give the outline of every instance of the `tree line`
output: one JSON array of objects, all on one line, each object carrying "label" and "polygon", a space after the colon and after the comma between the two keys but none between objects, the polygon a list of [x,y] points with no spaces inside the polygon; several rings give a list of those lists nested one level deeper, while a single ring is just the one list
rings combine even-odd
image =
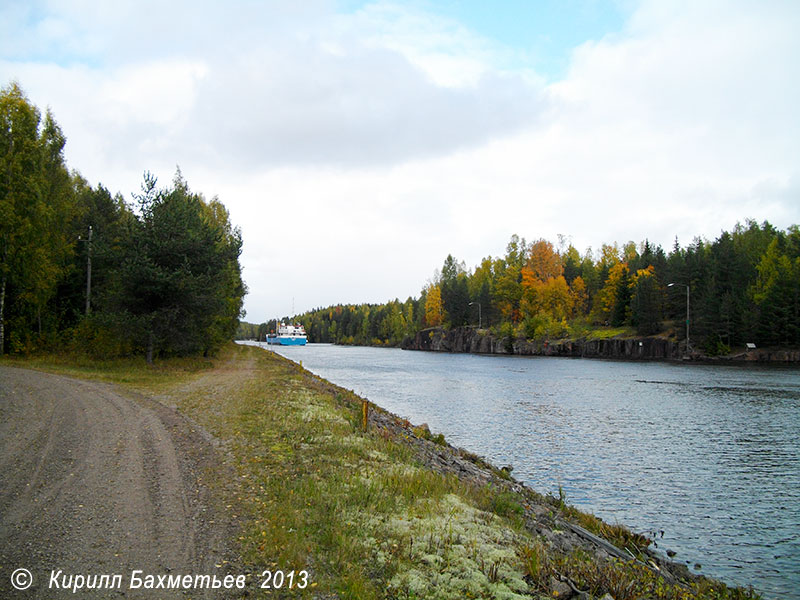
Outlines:
[{"label": "tree line", "polygon": [[581,337],[599,329],[630,335],[672,335],[684,340],[688,288],[692,347],[716,355],[746,343],[787,346],[800,344],[800,229],[795,225],[782,232],[769,223],[748,220],[710,242],[699,238],[682,248],[677,240],[669,252],[646,240],[640,243],[605,244],[596,252],[590,248],[582,253],[560,236],[557,246],[544,238],[529,242],[517,235],[512,236],[502,257],[487,257],[471,270],[449,254],[418,297],[384,304],[341,305],[313,310],[297,318],[306,327],[311,341],[362,344],[399,344],[403,338],[427,327],[479,326],[501,336],[525,337],[531,339]]},{"label": "tree line", "polygon": [[77,172],[67,170],[63,154],[66,138],[49,110],[43,116],[15,82],[0,90],[0,354],[69,348],[104,357],[144,354],[150,363],[155,356],[182,355],[212,352],[235,334],[245,292],[239,261],[242,244],[240,231],[231,225],[228,212],[217,198],[209,200],[191,190],[178,169],[170,186],[160,187],[155,176],[146,171],[140,190],[129,203],[100,185],[93,187]]}]

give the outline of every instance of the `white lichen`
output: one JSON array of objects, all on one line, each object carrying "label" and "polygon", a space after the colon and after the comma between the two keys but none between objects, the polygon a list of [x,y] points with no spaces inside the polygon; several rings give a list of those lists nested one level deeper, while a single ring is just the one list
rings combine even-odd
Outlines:
[{"label": "white lichen", "polygon": [[447,600],[461,600],[466,597],[512,600],[527,598],[528,587],[523,578],[522,568],[515,552],[514,533],[498,518],[490,517],[452,493],[436,501],[428,500],[430,510],[413,510],[409,518],[396,516],[382,519],[372,519],[370,525],[381,531],[375,555],[383,566],[393,561],[397,574],[388,582],[390,588],[395,594]]}]

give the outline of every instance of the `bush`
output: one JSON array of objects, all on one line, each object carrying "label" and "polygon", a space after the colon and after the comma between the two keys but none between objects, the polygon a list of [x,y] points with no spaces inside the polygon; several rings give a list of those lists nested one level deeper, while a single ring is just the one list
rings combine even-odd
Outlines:
[{"label": "bush", "polygon": [[494,332],[497,337],[514,337],[514,327],[512,323],[507,321],[504,321],[499,325],[493,328]]},{"label": "bush", "polygon": [[569,327],[569,332],[570,336],[577,338],[585,337],[589,336],[592,330],[585,317],[579,317],[572,321]]},{"label": "bush", "polygon": [[502,322],[497,329],[497,336],[504,340],[504,345],[506,352],[513,353],[513,343],[516,336],[515,333],[513,324],[510,322]]},{"label": "bush", "polygon": [[562,338],[569,336],[569,329],[565,319],[557,320],[551,316],[546,314],[540,314],[527,318],[523,321],[522,328],[522,333],[527,339]]},{"label": "bush", "polygon": [[72,331],[69,343],[71,350],[85,353],[94,358],[118,358],[132,354],[135,348],[133,342],[122,325],[121,320],[105,314],[96,314],[84,318]]},{"label": "bush", "polygon": [[718,334],[714,333],[706,338],[703,347],[705,353],[709,356],[718,356],[730,354],[731,350],[729,345],[723,342],[721,338]]}]

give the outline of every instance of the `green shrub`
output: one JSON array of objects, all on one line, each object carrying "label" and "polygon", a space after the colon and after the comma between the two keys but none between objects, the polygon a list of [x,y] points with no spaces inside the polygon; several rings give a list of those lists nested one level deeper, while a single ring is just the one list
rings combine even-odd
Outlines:
[{"label": "green shrub", "polygon": [[569,329],[566,320],[560,320],[554,319],[550,314],[539,314],[526,318],[522,324],[522,334],[528,339],[542,339],[549,338],[560,339],[569,336]]},{"label": "green shrub", "polygon": [[718,356],[730,354],[731,350],[729,345],[724,343],[721,338],[716,332],[706,338],[703,347],[705,353],[709,356]]},{"label": "green shrub", "polygon": [[134,348],[133,342],[120,321],[106,314],[99,314],[86,317],[71,331],[71,339],[68,343],[73,351],[81,352],[95,358],[115,358],[132,355]]}]

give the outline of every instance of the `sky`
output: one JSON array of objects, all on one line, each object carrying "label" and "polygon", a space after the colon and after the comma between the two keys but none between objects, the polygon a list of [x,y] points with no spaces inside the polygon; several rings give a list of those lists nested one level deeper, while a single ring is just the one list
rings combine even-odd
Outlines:
[{"label": "sky", "polygon": [[511,235],[556,242],[560,234],[582,253],[605,243],[651,240],[669,250],[677,238],[683,247],[699,236],[709,241],[747,219],[767,220],[782,230],[800,221],[800,3],[793,0],[500,0],[496,2],[443,0],[382,1],[326,0],[283,1],[3,0],[0,4],[0,85],[18,82],[34,105],[52,110],[68,141],[64,152],[69,167],[130,201],[148,170],[168,186],[178,166],[193,191],[221,199],[242,233],[246,320],[254,323],[339,303],[383,302],[417,295],[449,253],[472,269],[486,256],[502,256]]}]

